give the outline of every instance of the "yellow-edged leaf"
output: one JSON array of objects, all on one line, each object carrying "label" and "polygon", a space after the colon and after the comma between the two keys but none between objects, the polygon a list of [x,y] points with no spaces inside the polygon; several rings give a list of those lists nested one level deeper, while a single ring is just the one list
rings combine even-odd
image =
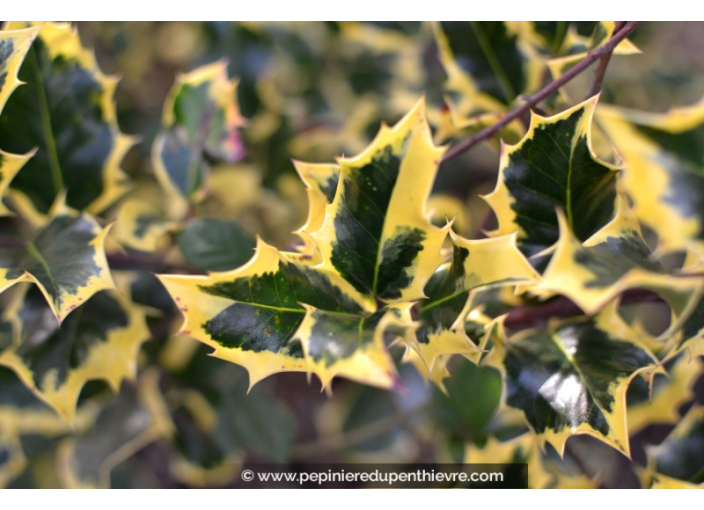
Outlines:
[{"label": "yellow-edged leaf", "polygon": [[565,441],[574,434],[589,434],[628,455],[630,451],[626,410],[626,391],[631,380],[638,374],[649,374],[662,370],[656,367],[657,359],[640,343],[638,334],[619,317],[616,304],[612,304],[593,319],[579,319],[554,326],[547,330],[530,330],[520,333],[508,341],[496,342],[493,355],[501,361],[497,365],[505,374],[506,401],[509,406],[522,410],[528,423],[542,441],[551,443],[559,454],[564,455]]},{"label": "yellow-edged leaf", "polygon": [[704,472],[702,468],[702,459],[704,455],[704,407],[695,404],[686,414],[662,443],[645,449],[648,456],[648,471],[654,478],[653,488],[697,488],[704,488]]},{"label": "yellow-edged leaf", "polygon": [[83,433],[66,440],[60,445],[57,457],[57,469],[61,483],[66,488],[110,488],[110,474],[113,468],[145,446],[160,438],[169,438],[173,432],[173,425],[169,420],[167,408],[158,386],[158,372],[150,371],[142,375],[138,388],[124,388],[116,400],[105,407],[96,418],[95,425]]},{"label": "yellow-edged leaf", "polygon": [[[360,294],[346,281],[334,273],[324,273],[312,267],[297,262],[259,239],[254,257],[245,265],[235,270],[201,276],[160,275],[161,280],[184,315],[183,332],[214,348],[213,355],[244,366],[249,372],[251,385],[271,374],[283,371],[309,371],[309,367],[300,342],[293,341],[294,337],[309,337],[296,334],[306,317],[312,319],[311,307],[323,314],[331,313],[353,321],[362,321],[376,310],[375,304],[371,299]],[[341,358],[347,358],[355,353],[347,350]],[[364,378],[369,374],[359,373],[357,377]]]},{"label": "yellow-edged leaf", "polygon": [[613,215],[617,196],[617,168],[597,159],[591,148],[591,124],[598,97],[594,97],[552,117],[545,117],[532,113],[530,128],[521,142],[512,146],[504,146],[501,154],[499,176],[495,190],[485,197],[498,219],[498,229],[491,235],[504,235],[519,231],[519,246],[529,257],[543,252],[558,241],[560,230],[555,208],[564,209],[567,220],[566,224],[576,237],[584,241],[610,221]]},{"label": "yellow-edged leaf", "polygon": [[240,160],[244,153],[238,129],[244,122],[240,115],[236,100],[236,82],[227,77],[227,66],[225,62],[216,62],[178,77],[165,102],[162,121],[162,129],[153,146],[152,159],[156,176],[169,197],[170,216],[177,217],[184,213],[189,203],[200,200],[209,186],[207,180],[211,167],[210,161],[214,160],[222,164],[232,164]]},{"label": "yellow-edged leaf", "polygon": [[675,361],[673,366],[669,369],[667,374],[657,374],[651,383],[642,379],[634,379],[628,393],[628,425],[630,434],[633,436],[651,424],[676,424],[680,419],[679,408],[694,397],[694,385],[704,369],[704,363],[699,359],[684,354]]},{"label": "yellow-edged leaf", "polygon": [[36,148],[36,152],[12,181],[11,194],[15,207],[28,216],[43,222],[58,197],[65,193],[67,205],[75,209],[96,213],[102,212],[129,189],[127,178],[120,168],[121,161],[136,139],[119,132],[114,99],[118,78],[101,73],[93,53],[82,46],[78,33],[70,24],[10,22],[4,28],[12,30],[27,29],[38,32],[19,71],[19,79],[26,83],[7,100],[0,121],[0,137],[3,149],[15,153],[27,153]]},{"label": "yellow-edged leaf", "polygon": [[633,198],[635,215],[658,235],[662,250],[671,251],[695,248],[701,253],[704,248],[704,169],[700,148],[704,142],[704,99],[693,106],[673,109],[668,112],[659,114],[617,109],[612,107],[601,109],[598,114],[599,120],[627,165],[623,175],[624,190]]},{"label": "yellow-edged leaf", "polygon": [[450,354],[461,354],[476,361],[481,351],[467,333],[467,320],[480,324],[487,325],[490,319],[471,309],[470,291],[477,288],[493,286],[506,286],[535,283],[539,276],[518,249],[516,243],[516,234],[481,240],[469,240],[451,232],[453,244],[453,259],[439,268],[424,289],[427,298],[420,301],[418,308],[419,327],[416,340],[411,344],[428,367],[429,372],[433,373],[433,365],[437,357]]},{"label": "yellow-edged leaf", "polygon": [[101,228],[91,216],[66,209],[54,216],[48,224],[38,230],[33,240],[23,247],[5,250],[0,257],[0,288],[4,289],[20,281],[34,281],[44,295],[59,324],[73,311],[97,292],[114,287],[103,246],[110,227]]},{"label": "yellow-edged leaf", "polygon": [[434,146],[426,119],[424,102],[422,99],[409,113],[392,128],[384,126],[370,146],[355,158],[339,158],[340,176],[334,200],[328,205],[322,227],[311,235],[321,252],[322,258],[321,270],[338,273],[353,285],[356,290],[390,303],[415,300],[423,297],[422,289],[442,261],[440,249],[450,227],[438,228],[429,223],[426,214],[426,205],[443,150]]},{"label": "yellow-edged leaf", "polygon": [[701,282],[695,278],[678,278],[667,274],[661,263],[656,259],[643,239],[639,224],[622,195],[618,200],[615,216],[607,225],[582,243],[573,235],[565,215],[558,211],[560,237],[554,254],[540,281],[536,286],[538,292],[547,291],[566,295],[588,314],[592,314],[625,290],[633,288],[648,288],[661,295],[670,305],[677,317],[682,317],[691,302],[700,292]]},{"label": "yellow-edged leaf", "polygon": [[112,291],[103,291],[94,295],[83,304],[76,313],[70,315],[60,327],[55,321],[53,312],[46,304],[37,287],[28,287],[25,293],[18,295],[6,313],[6,319],[12,326],[13,344],[0,354],[0,363],[14,370],[23,382],[35,395],[54,409],[69,423],[74,422],[76,402],[85,383],[91,380],[104,380],[114,391],[118,390],[121,380],[135,378],[137,366],[137,354],[142,343],[150,336],[143,313],[129,302],[123,294]]}]

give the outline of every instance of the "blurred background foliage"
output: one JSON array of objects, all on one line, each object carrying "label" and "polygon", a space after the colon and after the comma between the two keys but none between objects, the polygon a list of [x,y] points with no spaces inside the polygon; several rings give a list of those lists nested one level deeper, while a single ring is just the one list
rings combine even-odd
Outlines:
[{"label": "blurred background foliage", "polygon": [[[494,368],[479,367],[458,356],[449,361],[445,391],[424,381],[409,363],[400,363],[403,390],[390,392],[337,379],[331,396],[321,393],[319,382],[298,373],[276,374],[248,390],[247,374],[241,367],[207,356],[209,349],[188,338],[171,336],[181,322],[176,308],[150,271],[123,271],[135,303],[145,305],[152,338],[142,346],[138,381],[124,383],[116,396],[100,381],[86,384],[73,432],[27,390],[9,369],[1,368],[0,419],[0,482],[13,487],[46,487],[84,484],[123,487],[235,486],[242,465],[255,462],[449,462],[484,459],[528,461],[532,486],[637,487],[646,444],[662,441],[672,425],[648,424],[634,436],[632,448],[635,464],[591,437],[570,438],[564,462],[554,451],[540,452],[534,444],[520,443],[526,425],[519,414],[501,405],[501,378]],[[424,93],[437,143],[451,143],[477,129],[450,118],[445,74],[431,24],[411,22],[322,23],[174,22],[80,22],[77,27],[85,46],[94,49],[102,71],[122,76],[115,96],[120,130],[140,138],[121,165],[137,186],[117,208],[136,198],[157,204],[158,189],[151,164],[151,148],[162,121],[162,106],[178,75],[215,61],[226,61],[229,77],[238,78],[237,99],[247,127],[241,130],[245,152],[234,177],[223,175],[177,236],[161,223],[153,246],[125,250],[124,259],[138,257],[155,272],[186,266],[197,271],[234,268],[249,258],[256,234],[278,247],[287,247],[295,239],[290,233],[305,222],[307,199],[291,160],[328,163],[337,155],[355,155],[370,142],[382,122],[393,125]],[[644,23],[631,39],[644,53],[637,56],[613,56],[601,100],[653,112],[699,101],[704,80],[702,23]],[[497,145],[488,143],[441,167],[431,202],[439,222],[456,215],[455,228],[473,238],[492,225],[486,204],[477,196],[493,189],[498,165]],[[193,251],[206,231],[237,246],[214,260]],[[681,413],[696,398],[704,404],[704,383],[688,380],[689,398],[678,403]],[[568,86],[565,93],[582,98],[591,78],[589,71]],[[515,143],[524,129],[519,123],[501,133],[505,140]],[[569,29],[586,37],[594,30],[594,23],[578,23]],[[644,397],[636,387],[628,396],[635,403]],[[118,223],[112,243],[124,242]],[[194,228],[197,221],[209,221],[208,228]],[[550,80],[545,69],[539,83]],[[111,262],[119,272],[119,257]]]}]

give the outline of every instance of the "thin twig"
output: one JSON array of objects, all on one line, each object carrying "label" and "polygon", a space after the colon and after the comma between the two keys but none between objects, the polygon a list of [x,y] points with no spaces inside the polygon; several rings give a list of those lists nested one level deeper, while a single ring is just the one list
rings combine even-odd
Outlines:
[{"label": "thin twig", "polygon": [[[613,53],[613,49],[608,52],[599,60],[599,64],[595,70],[592,82],[588,91],[585,97],[587,99],[595,95],[601,91],[604,77],[610,60]],[[626,21],[618,21],[615,25],[612,37],[625,27]]]},{"label": "thin twig", "polygon": [[595,62],[610,52],[624,39],[640,25],[642,21],[628,21],[624,27],[611,37],[608,41],[598,48],[588,53],[585,58],[561,76],[527,99],[524,104],[504,116],[501,120],[477,133],[471,137],[451,147],[444,155],[441,161],[443,163],[452,159],[462,154],[480,142],[489,138],[496,134],[513,120],[524,114],[541,101],[549,96],[582,72]]},{"label": "thin twig", "polygon": [[[584,315],[584,312],[572,301],[564,297],[559,297],[554,300],[543,304],[529,306],[523,306],[514,308],[509,312],[504,324],[510,328],[521,328],[533,326],[557,317],[562,318],[574,317]],[[646,290],[636,289],[632,289],[626,291],[621,294],[620,302],[624,305],[651,302],[659,303],[664,302],[659,296]]]}]

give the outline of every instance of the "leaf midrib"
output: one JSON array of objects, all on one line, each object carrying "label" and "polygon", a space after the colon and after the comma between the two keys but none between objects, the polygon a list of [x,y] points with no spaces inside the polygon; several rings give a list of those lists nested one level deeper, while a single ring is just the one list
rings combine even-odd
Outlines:
[{"label": "leaf midrib", "polygon": [[[609,427],[609,431],[613,430],[608,418],[612,413],[607,412],[602,406],[595,396],[594,391],[589,384],[587,379],[573,357],[565,348],[557,332],[549,334],[550,339],[563,355],[578,375],[589,393],[591,399],[603,415]],[[591,423],[586,422],[591,426]]]},{"label": "leaf midrib", "polygon": [[39,250],[36,247],[33,242],[29,242],[26,247],[27,253],[33,257],[36,261],[40,263],[46,272],[48,278],[51,283],[53,292],[52,291],[52,295],[58,297],[60,294],[57,283],[55,281],[50,267],[46,260]]},{"label": "leaf midrib", "polygon": [[42,128],[44,135],[49,164],[51,172],[52,181],[57,194],[62,192],[64,188],[63,177],[56,144],[51,123],[51,117],[43,77],[40,70],[36,53],[36,49],[33,45],[30,51],[31,70],[36,82],[36,94],[40,112]]}]

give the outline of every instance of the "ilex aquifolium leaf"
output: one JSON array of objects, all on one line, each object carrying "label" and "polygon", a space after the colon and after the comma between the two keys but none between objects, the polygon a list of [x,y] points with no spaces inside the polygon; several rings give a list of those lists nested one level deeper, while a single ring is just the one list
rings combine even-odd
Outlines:
[{"label": "ilex aquifolium leaf", "polygon": [[679,408],[694,398],[694,386],[704,367],[704,363],[698,358],[685,354],[674,360],[667,367],[667,374],[656,374],[652,383],[641,378],[634,379],[628,391],[628,425],[630,434],[634,435],[652,424],[676,424],[680,419]]},{"label": "ilex aquifolium leaf", "polygon": [[310,232],[315,232],[323,226],[327,206],[333,202],[337,190],[340,173],[340,167],[335,164],[313,164],[295,161],[295,167],[306,188],[309,204],[308,216],[306,222],[296,233],[301,236],[304,242],[303,252],[312,256],[311,262],[319,262],[319,256],[314,242],[310,236]]},{"label": "ilex aquifolium leaf", "polygon": [[702,469],[702,458],[704,458],[704,408],[696,405],[691,408],[665,440],[658,446],[650,447],[647,451],[649,462],[649,470],[652,474],[654,483],[653,488],[687,488],[704,487],[704,473]]},{"label": "ilex aquifolium leaf", "polygon": [[153,149],[153,163],[157,177],[172,201],[176,201],[174,209],[183,208],[187,203],[201,198],[206,187],[207,177],[213,163],[232,164],[242,158],[244,152],[238,129],[243,123],[236,101],[236,82],[229,80],[227,74],[227,65],[221,61],[180,76],[168,96],[164,107],[161,132],[155,142]]},{"label": "ilex aquifolium leaf", "polygon": [[[6,103],[13,92],[21,83],[17,76],[22,63],[38,32],[38,28],[34,27],[17,30],[6,30],[0,31],[0,119]],[[4,194],[13,178],[31,156],[32,152],[25,154],[12,154],[2,150],[4,145],[0,144],[0,199]],[[0,214],[7,214],[8,210],[0,200]]]},{"label": "ilex aquifolium leaf", "polygon": [[56,319],[60,324],[69,313],[81,305],[97,292],[114,286],[105,255],[104,246],[109,227],[101,228],[93,218],[86,214],[79,214],[67,210],[54,216],[47,225],[39,229],[33,240],[24,247],[3,250],[0,254],[0,288],[5,288],[20,281],[34,281],[44,295]]},{"label": "ilex aquifolium leaf", "polygon": [[81,412],[73,424],[69,425],[51,409],[38,400],[22,383],[13,372],[3,366],[0,370],[0,386],[2,390],[0,394],[0,488],[4,488],[16,477],[24,471],[28,463],[25,454],[25,449],[22,445],[23,439],[33,436],[51,439],[71,434],[84,429],[89,425],[93,417],[93,410],[88,408]]},{"label": "ilex aquifolium leaf", "polygon": [[164,194],[158,187],[157,183],[139,184],[137,189],[133,192],[120,203],[112,233],[119,243],[129,248],[144,252],[154,252],[166,245],[168,232],[178,228],[178,222],[168,220],[161,202],[165,199]]},{"label": "ilex aquifolium leaf", "polygon": [[116,392],[123,379],[134,377],[136,372],[136,360],[140,344],[150,337],[144,315],[123,296],[113,291],[102,291],[88,300],[59,327],[37,287],[29,287],[26,293],[20,296],[6,312],[7,318],[13,329],[13,345],[0,354],[0,363],[14,370],[26,386],[70,423],[74,420],[76,402],[85,383],[96,379],[105,380]]},{"label": "ilex aquifolium leaf", "polygon": [[500,174],[495,190],[485,197],[498,217],[499,226],[494,236],[519,231],[519,247],[530,257],[552,246],[560,238],[556,208],[564,209],[570,231],[583,242],[611,220],[613,214],[617,192],[616,187],[617,173],[615,168],[598,160],[591,151],[590,129],[597,96],[555,116],[545,118],[533,113],[529,130],[523,140],[515,146],[503,146],[500,162]]},{"label": "ilex aquifolium leaf", "polygon": [[319,377],[324,387],[328,387],[333,378],[338,375],[374,386],[391,387],[398,384],[395,366],[385,346],[385,333],[407,339],[416,329],[410,318],[409,305],[402,307],[392,307],[380,310],[368,317],[357,315],[347,316],[306,307],[308,311],[297,332],[295,338],[300,341],[310,370]]},{"label": "ilex aquifolium leaf", "polygon": [[436,24],[435,29],[440,59],[448,75],[447,87],[456,97],[457,108],[462,115],[466,116],[488,111],[503,111],[521,94],[531,93],[539,84],[542,65],[532,48],[527,44],[522,32],[525,27],[520,23],[496,21],[474,21],[470,22],[450,21]]},{"label": "ilex aquifolium leaf", "polygon": [[551,443],[559,453],[563,453],[566,440],[573,434],[589,434],[630,455],[626,414],[626,392],[631,379],[640,373],[654,371],[655,357],[638,343],[638,335],[618,317],[617,308],[613,304],[593,319],[567,323],[548,330],[529,330],[495,347],[495,355],[501,359],[499,365],[505,374],[506,401],[509,406],[522,410],[529,425],[542,440]]},{"label": "ilex aquifolium leaf", "polygon": [[417,340],[412,346],[420,355],[431,371],[436,358],[448,354],[463,354],[474,358],[481,351],[466,333],[466,320],[470,310],[469,292],[475,288],[491,286],[502,286],[534,283],[539,276],[516,247],[516,234],[491,239],[477,240],[468,240],[452,233],[453,247],[452,260],[440,267],[429,281],[424,290],[427,297],[419,302],[417,319],[420,323],[417,333]]},{"label": "ilex aquifolium leaf", "polygon": [[58,453],[58,476],[64,488],[110,488],[110,474],[113,468],[142,448],[158,439],[169,438],[173,432],[173,426],[168,415],[168,410],[159,389],[157,372],[149,371],[142,376],[137,388],[132,387],[123,389],[117,399],[103,408],[97,417],[94,426],[84,432],[66,440],[60,445]]},{"label": "ilex aquifolium leaf", "polygon": [[701,282],[694,278],[677,278],[666,273],[665,269],[650,250],[642,236],[639,224],[623,197],[618,197],[614,219],[583,243],[574,236],[564,215],[559,211],[560,238],[550,263],[535,288],[536,292],[547,291],[561,294],[568,297],[587,313],[594,313],[606,303],[624,291],[633,288],[645,288],[657,293],[669,304],[677,318],[682,318],[699,292]]},{"label": "ilex aquifolium leaf", "polygon": [[635,215],[647,226],[657,233],[662,248],[669,251],[686,249],[692,247],[701,252],[704,248],[704,162],[701,149],[704,142],[704,100],[690,107],[674,109],[666,113],[657,114],[611,108],[600,110],[598,118],[626,163],[623,178],[624,189],[633,198]]},{"label": "ilex aquifolium leaf", "polygon": [[[0,138],[3,150],[24,154],[36,148],[36,152],[12,182],[14,204],[22,211],[40,218],[44,217],[61,194],[66,193],[66,202],[71,208],[97,213],[109,206],[128,189],[127,179],[120,168],[121,160],[134,141],[119,131],[113,97],[118,80],[103,74],[97,66],[94,55],[82,46],[77,31],[68,24],[45,23],[38,27],[39,32],[20,69],[19,78],[26,83],[9,98],[0,119]],[[6,28],[24,28],[29,24],[11,21]]]},{"label": "ilex aquifolium leaf", "polygon": [[424,102],[420,101],[409,113],[392,128],[384,126],[369,147],[355,158],[339,158],[340,174],[336,194],[331,204],[327,206],[323,224],[318,231],[310,233],[321,252],[322,259],[321,270],[337,273],[352,284],[356,290],[367,295],[374,295],[384,302],[391,303],[415,300],[423,297],[422,289],[442,261],[440,249],[447,233],[447,228],[438,228],[429,223],[426,214],[426,202],[432,187],[443,150],[433,145],[430,130],[426,120]]},{"label": "ilex aquifolium leaf", "polygon": [[376,385],[388,387],[395,383],[393,368],[386,352],[381,350],[377,332],[385,322],[371,299],[360,294],[346,281],[334,273],[327,273],[295,261],[259,239],[254,257],[242,267],[234,270],[200,277],[160,275],[162,281],[186,318],[181,331],[216,349],[213,355],[244,366],[249,372],[251,385],[271,374],[283,371],[309,371],[318,374],[325,382],[337,373]]}]

